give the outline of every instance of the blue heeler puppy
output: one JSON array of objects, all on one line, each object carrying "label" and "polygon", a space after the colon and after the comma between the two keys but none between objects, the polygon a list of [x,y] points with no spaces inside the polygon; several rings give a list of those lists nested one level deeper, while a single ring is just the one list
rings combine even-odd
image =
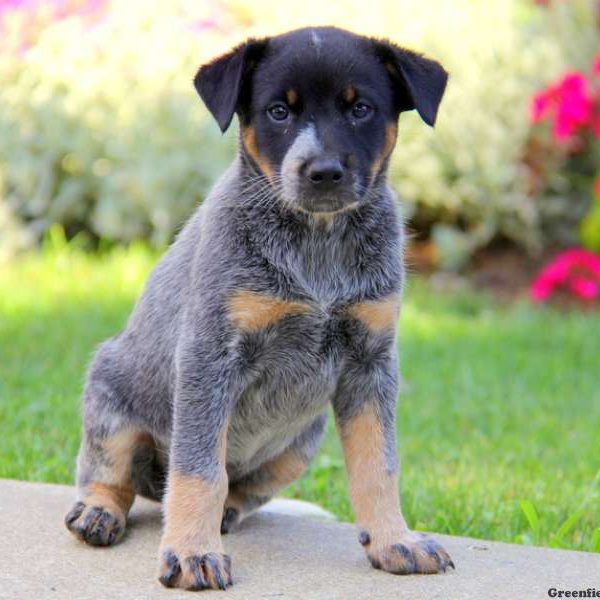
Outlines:
[{"label": "blue heeler puppy", "polygon": [[453,564],[437,541],[409,530],[400,511],[395,433],[395,415],[398,375],[395,335],[403,281],[402,228],[386,177],[387,162],[396,142],[398,116],[415,108],[426,123],[433,126],[448,76],[440,64],[390,43],[331,28],[310,28],[267,39],[250,40],[200,69],[193,83],[223,132],[236,112],[241,126],[238,156],[153,271],[124,331],[100,345],[89,371],[83,397],[84,436],[78,460],[79,499],[65,519],[67,526],[78,538],[95,545],[115,544],[124,532],[127,515],[136,494],[160,498],[164,489],[164,531],[159,553],[161,583],[186,589],[225,588],[232,583],[231,560],[224,552],[221,535],[303,473],[319,446],[328,407],[332,405],[345,456],[351,498],[362,543],[373,566],[397,574],[441,572]]}]

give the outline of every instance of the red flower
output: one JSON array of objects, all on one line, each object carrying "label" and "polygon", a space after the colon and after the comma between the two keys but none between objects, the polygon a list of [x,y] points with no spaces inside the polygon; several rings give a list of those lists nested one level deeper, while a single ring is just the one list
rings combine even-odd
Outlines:
[{"label": "red flower", "polygon": [[586,250],[578,248],[572,248],[561,253],[542,269],[531,285],[529,293],[532,300],[536,302],[546,301],[555,291],[563,290],[583,301],[592,301],[600,298],[600,256]]}]

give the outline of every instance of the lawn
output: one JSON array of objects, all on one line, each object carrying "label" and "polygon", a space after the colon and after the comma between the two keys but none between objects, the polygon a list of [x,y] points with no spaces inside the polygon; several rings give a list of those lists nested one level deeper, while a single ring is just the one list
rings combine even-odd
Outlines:
[{"label": "lawn", "polygon": [[[600,552],[600,314],[561,313],[529,306],[525,300],[504,308],[474,291],[434,292],[426,282],[413,277],[407,289],[401,323],[401,361],[405,383],[398,410],[398,432],[403,466],[402,492],[405,515],[412,527],[447,533]],[[157,256],[142,247],[106,251],[95,257],[63,244],[57,234],[42,254],[27,256],[10,265],[0,265],[0,477],[71,483],[79,438],[78,402],[85,369],[95,345],[121,328]],[[328,436],[309,472],[285,493],[319,503],[343,519],[351,519],[341,453],[330,418]]]}]

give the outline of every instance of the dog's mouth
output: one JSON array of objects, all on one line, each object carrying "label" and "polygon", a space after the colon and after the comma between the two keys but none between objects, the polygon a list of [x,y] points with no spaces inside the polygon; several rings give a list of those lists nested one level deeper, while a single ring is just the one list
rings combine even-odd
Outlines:
[{"label": "dog's mouth", "polygon": [[352,184],[347,185],[338,190],[326,191],[316,191],[308,189],[297,180],[292,182],[282,177],[279,185],[274,186],[277,194],[286,206],[290,209],[306,213],[321,215],[349,212],[359,207],[363,200],[365,195],[360,193],[359,186]]},{"label": "dog's mouth", "polygon": [[354,193],[348,192],[341,192],[336,194],[324,195],[319,194],[315,195],[299,194],[289,205],[294,206],[303,212],[319,214],[330,213],[340,213],[350,211],[358,207],[360,200]]}]

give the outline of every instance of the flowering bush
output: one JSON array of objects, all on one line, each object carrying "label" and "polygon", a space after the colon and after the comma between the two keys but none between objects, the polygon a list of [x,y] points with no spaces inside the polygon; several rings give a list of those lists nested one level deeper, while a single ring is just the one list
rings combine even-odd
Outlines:
[{"label": "flowering bush", "polygon": [[[551,169],[562,172],[564,177],[573,181],[572,189],[580,195],[579,207],[584,207],[583,212],[573,211],[581,220],[579,231],[580,239],[589,250],[600,250],[600,51],[595,56],[589,68],[584,70],[569,70],[553,83],[533,96],[530,108],[530,117],[533,123],[551,122],[551,137],[541,144],[541,149],[546,149],[553,160],[548,161]],[[596,300],[600,294],[600,257],[581,249],[573,248],[562,253],[542,270],[531,286],[530,295],[534,301],[545,301],[556,291],[560,290],[586,302]],[[544,184],[551,188],[551,177],[547,171]]]},{"label": "flowering bush", "polygon": [[[600,251],[600,203],[592,201],[600,198],[600,171],[600,53],[598,49],[598,28],[594,47],[588,46],[586,52],[581,52],[570,60],[580,68],[570,68],[548,86],[534,95],[530,105],[530,119],[532,124],[549,123],[549,130],[538,125],[532,131],[526,159],[530,174],[530,185],[533,192],[546,207],[540,209],[546,237],[563,244],[582,242],[591,250]],[[573,9],[571,2],[547,2],[548,7],[553,6],[565,16],[576,17],[578,11]],[[553,210],[558,202],[570,208],[569,214]],[[600,2],[596,0],[590,5],[600,17]],[[554,235],[548,233],[552,228]]]},{"label": "flowering bush", "polygon": [[537,276],[530,287],[530,297],[537,302],[545,301],[558,292],[566,292],[584,302],[597,301],[600,297],[600,257],[588,251],[577,248],[573,248],[564,251],[551,261]]},{"label": "flowering bush", "polygon": [[[600,139],[600,88],[592,78],[588,79],[585,74],[578,72],[567,72],[560,81],[537,94],[534,98],[532,104],[532,120],[535,124],[549,117],[553,118],[553,127],[552,132],[555,140],[559,143],[570,141],[587,129]],[[596,75],[600,74],[600,54],[597,55],[592,73]]]}]

